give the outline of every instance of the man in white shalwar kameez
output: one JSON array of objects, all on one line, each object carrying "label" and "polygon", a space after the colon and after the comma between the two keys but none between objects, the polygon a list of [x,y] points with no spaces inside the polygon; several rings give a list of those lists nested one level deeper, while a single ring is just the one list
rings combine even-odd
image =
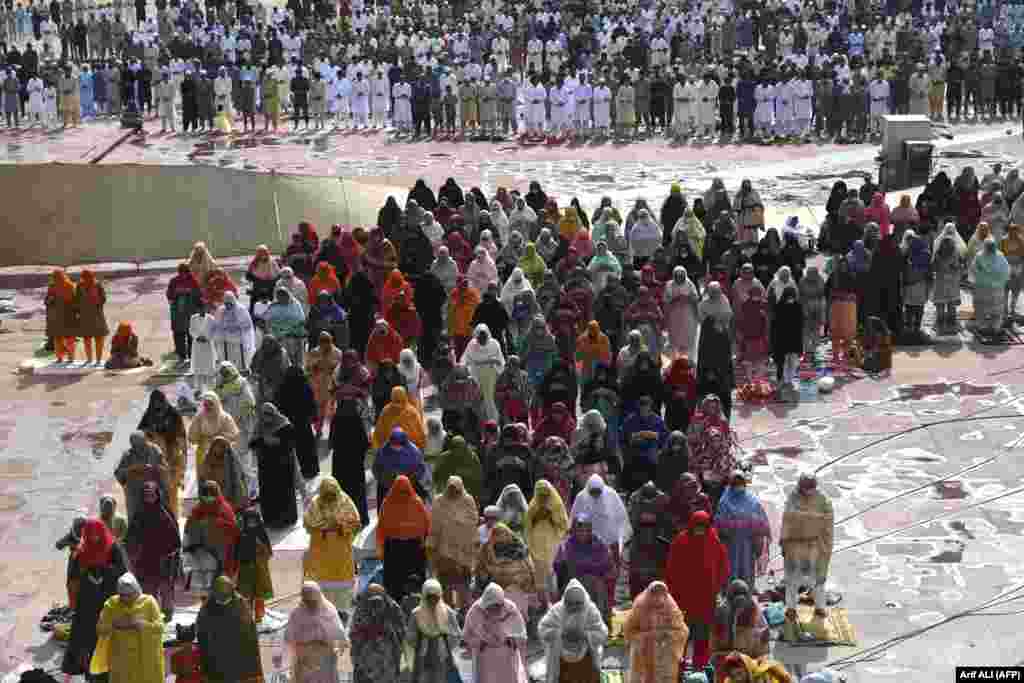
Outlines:
[{"label": "man in white shalwar kameez", "polygon": [[611,110],[612,92],[603,78],[598,81],[598,86],[594,89],[593,104],[593,118],[594,126],[602,136],[607,136],[611,125]]},{"label": "man in white shalwar kameez", "polygon": [[362,72],[357,72],[355,81],[352,85],[351,105],[352,115],[354,120],[353,124],[356,129],[363,128],[367,128],[369,124],[369,113],[370,85],[368,81],[364,79]]}]

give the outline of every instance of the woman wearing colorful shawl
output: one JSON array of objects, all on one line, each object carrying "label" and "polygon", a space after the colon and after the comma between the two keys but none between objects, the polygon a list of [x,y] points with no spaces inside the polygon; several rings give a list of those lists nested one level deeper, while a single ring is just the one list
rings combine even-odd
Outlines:
[{"label": "woman wearing colorful shawl", "polygon": [[235,294],[229,292],[224,297],[224,304],[217,309],[211,329],[212,341],[216,348],[216,355],[223,360],[229,360],[241,371],[247,370],[255,349],[255,332],[252,319],[244,307],[238,304]]},{"label": "woman wearing colorful shawl", "polygon": [[471,607],[466,617],[463,639],[473,658],[476,680],[497,683],[527,683],[528,675],[524,656],[528,639],[524,617],[513,601],[507,598],[504,591],[497,584],[489,584],[481,597]]},{"label": "woman wearing colorful shawl", "polygon": [[336,296],[342,287],[341,283],[332,265],[326,261],[322,261],[317,264],[316,274],[310,280],[307,286],[308,291],[307,298],[308,305],[313,305],[317,300],[320,293],[325,292],[332,296]]},{"label": "woman wearing colorful shawl", "polygon": [[340,611],[348,611],[352,602],[355,568],[352,551],[354,537],[361,527],[360,515],[352,500],[333,477],[327,476],[320,481],[318,493],[311,502],[304,515],[304,526],[310,537],[310,545],[303,563],[304,575],[318,582],[327,599]]},{"label": "woman wearing colorful shawl", "polygon": [[130,322],[123,322],[118,325],[115,334],[111,339],[110,354],[104,367],[109,370],[121,370],[132,369],[148,365],[152,365],[152,361],[147,358],[141,357],[139,353],[139,340]]},{"label": "woman wearing colorful shawl", "polygon": [[396,478],[381,505],[376,532],[376,546],[378,555],[384,564],[384,586],[391,597],[401,604],[405,596],[416,589],[426,574],[426,561],[425,545],[431,529],[431,515],[407,476],[401,475]]},{"label": "woman wearing colorful shawl", "polygon": [[989,236],[984,242],[982,250],[974,259],[971,265],[975,287],[974,293],[975,318],[978,329],[989,334],[994,334],[1002,328],[1004,321],[1005,290],[1011,275],[1009,262],[1003,254],[998,251],[995,240]]},{"label": "woman wearing colorful shawl", "polygon": [[560,601],[554,604],[541,619],[538,625],[538,634],[545,647],[546,675],[545,683],[600,683],[602,679],[602,664],[604,648],[608,638],[608,630],[601,613],[581,583],[574,578],[566,588]]},{"label": "woman wearing colorful shawl", "polygon": [[698,327],[697,319],[699,298],[695,285],[689,280],[686,269],[677,265],[673,270],[673,277],[665,288],[664,297],[665,325],[668,331],[670,345],[674,355],[685,355],[695,348]]},{"label": "woman wearing colorful shawl", "polygon": [[544,318],[539,315],[534,317],[530,331],[524,338],[521,355],[532,386],[538,387],[558,356],[558,347],[555,339],[548,329]]},{"label": "woman wearing colorful shawl", "polygon": [[182,544],[177,518],[167,506],[155,481],[143,485],[142,506],[132,518],[125,535],[124,542],[132,568],[142,585],[144,592],[157,598],[164,613],[169,617],[174,608],[173,593],[173,583],[176,577],[176,564]]},{"label": "woman wearing colorful shawl", "polygon": [[392,306],[398,298],[400,292],[407,288],[411,290],[411,286],[400,271],[394,270],[388,276],[381,290],[380,297],[380,310],[385,315],[390,311]]},{"label": "woman wearing colorful shawl", "polygon": [[292,365],[303,367],[304,356],[307,334],[305,323],[306,314],[301,304],[291,294],[286,288],[279,286],[275,291],[275,301],[268,307],[263,317],[267,331],[278,339],[287,352]]},{"label": "woman wearing colorful shawl", "polygon": [[351,656],[353,667],[353,683],[400,683],[404,639],[406,634],[406,614],[398,604],[388,596],[383,587],[378,584],[370,584],[366,591],[356,597],[349,635],[352,649]]},{"label": "woman wearing colorful shawl", "polygon": [[542,479],[535,484],[533,497],[528,508],[524,525],[524,535],[533,564],[536,582],[533,590],[537,592],[542,604],[546,604],[554,592],[555,584],[553,570],[553,565],[558,548],[570,527],[568,515],[562,498],[549,481]]},{"label": "woman wearing colorful shawl", "polygon": [[333,414],[334,398],[333,392],[335,375],[342,360],[342,351],[334,344],[333,339],[329,333],[325,331],[320,333],[319,343],[317,347],[309,351],[306,357],[306,371],[309,377],[317,407],[317,414],[315,422],[316,435],[320,435],[325,420],[330,420]]},{"label": "woman wearing colorful shawl", "polygon": [[383,362],[387,360],[394,364],[398,363],[401,351],[405,347],[405,343],[400,334],[385,319],[377,319],[375,323],[367,345],[365,357],[367,366],[371,372],[376,373]]},{"label": "woman wearing colorful shawl", "polygon": [[160,447],[169,470],[169,481],[167,505],[172,512],[177,517],[179,488],[183,486],[185,470],[187,466],[187,436],[183,420],[180,414],[168,401],[165,394],[159,389],[155,389],[151,392],[148,406],[140,421],[137,429],[143,432],[148,440]]},{"label": "woman wearing colorful shawl", "polygon": [[686,355],[674,359],[663,375],[663,383],[666,409],[665,414],[665,424],[667,429],[685,431],[689,428],[690,419],[696,403],[696,377],[694,369]]},{"label": "woman wearing colorful shawl", "polygon": [[376,292],[380,292],[390,273],[398,267],[398,253],[391,241],[385,238],[381,230],[377,229],[370,231],[368,244],[363,256],[364,265]]},{"label": "woman wearing colorful shawl", "polygon": [[191,422],[188,429],[188,439],[190,443],[196,445],[196,469],[198,473],[202,468],[206,453],[215,437],[222,436],[232,443],[237,443],[240,432],[238,427],[231,415],[224,411],[220,399],[216,393],[209,391],[203,393],[200,397],[200,408],[198,414]]},{"label": "woman wearing colorful shawl", "polygon": [[1024,280],[1024,228],[1020,225],[1015,223],[1008,226],[1007,235],[999,244],[999,249],[1007,260],[1009,267],[1009,277],[1006,288],[1006,313],[1008,321],[1012,323],[1021,316],[1016,313],[1017,305]]},{"label": "woman wearing colorful shawl", "polygon": [[349,231],[342,232],[339,244],[339,250],[346,266],[346,270],[349,278],[357,272],[363,271],[363,248],[355,239],[353,232]]},{"label": "woman wearing colorful shawl", "polygon": [[552,566],[555,573],[557,586],[560,591],[566,588],[572,578],[578,580],[588,591],[606,622],[611,618],[611,603],[608,598],[607,583],[612,576],[617,576],[610,549],[594,532],[591,518],[587,514],[573,514],[573,524],[568,536],[559,543]]},{"label": "woman wearing colorful shawl", "polygon": [[[444,586],[445,594],[453,604],[457,596],[459,605],[466,607],[469,603],[469,585],[473,569],[479,556],[480,544],[477,528],[479,520],[479,511],[476,500],[466,489],[461,476],[453,475],[442,478],[447,475],[439,470],[435,472],[435,479],[446,481],[444,492],[435,498],[431,512],[431,524],[430,533],[426,541],[426,551],[433,573]],[[454,437],[453,449],[456,443],[462,437]],[[469,455],[476,456],[466,449]]]},{"label": "woman wearing colorful shawl", "polygon": [[106,601],[116,593],[117,579],[127,571],[129,563],[124,549],[101,519],[88,519],[83,524],[78,545],[72,554],[68,571],[69,581],[78,586],[75,611],[71,621],[72,632],[61,666],[61,672],[71,675],[83,675],[88,673],[93,653],[97,645],[97,621]]},{"label": "woman wearing colorful shawl", "polygon": [[308,288],[301,278],[297,277],[291,267],[283,267],[280,272],[280,276],[274,289],[283,287],[289,291],[295,299],[303,307],[303,311],[307,309],[308,293]]},{"label": "woman wearing colorful shawl", "polygon": [[217,383],[214,388],[225,412],[231,416],[238,429],[236,453],[248,469],[253,469],[249,460],[248,443],[255,429],[256,415],[256,399],[250,384],[230,361],[222,361],[219,368]]},{"label": "woman wearing colorful shawl", "polygon": [[536,579],[533,561],[523,539],[515,533],[503,522],[498,522],[491,530],[490,537],[480,550],[474,570],[474,575],[480,584],[496,584],[502,587],[506,595],[516,606],[521,614],[528,614],[529,598],[536,590]]},{"label": "woman wearing colorful shawl", "polygon": [[576,360],[582,364],[582,371],[580,375],[580,382],[586,382],[591,378],[598,364],[611,364],[610,340],[601,330],[598,322],[591,320],[587,326],[587,330],[576,338]]},{"label": "woman wearing colorful shawl", "polygon": [[595,293],[599,294],[605,287],[610,274],[621,278],[622,267],[618,259],[610,251],[606,241],[597,241],[595,253],[587,267],[593,278],[593,286]]},{"label": "woman wearing colorful shawl", "polygon": [[217,265],[204,242],[196,242],[193,247],[188,263],[189,269],[194,276],[201,287],[205,287],[207,279],[210,273],[216,269]]},{"label": "woman wearing colorful shawl", "polygon": [[478,246],[475,251],[475,256],[472,262],[468,266],[466,270],[466,276],[469,282],[470,286],[481,292],[485,291],[491,283],[498,283],[498,276],[497,267],[488,251],[482,246]]},{"label": "woman wearing colorful shawl", "polygon": [[[191,357],[192,337],[188,330],[192,316],[203,311],[202,294],[200,286],[195,277],[189,269],[188,264],[183,263],[178,266],[177,273],[168,285],[166,295],[170,308],[170,318],[176,353],[181,361],[186,361]],[[50,308],[48,303],[48,322]]]},{"label": "woman wearing colorful shawl", "polygon": [[117,579],[117,593],[105,602],[96,625],[96,630],[100,638],[90,669],[111,683],[161,683],[165,680],[162,641],[164,619],[157,601],[153,596],[144,594],[138,580],[130,573],[126,573]]},{"label": "woman wearing colorful shawl", "polygon": [[[929,297],[931,269],[931,255],[928,243],[925,239],[908,230],[905,234],[901,248],[905,256],[903,280],[904,331],[923,340],[921,327],[924,309]],[[837,325],[833,315],[832,330],[833,336],[837,336]]]},{"label": "woman wearing colorful shawl", "polygon": [[747,582],[734,578],[729,584],[721,601],[716,609],[715,621],[711,635],[712,648],[713,652],[737,651],[754,658],[762,657],[768,654],[770,647],[770,630],[764,615]]},{"label": "woman wearing colorful shawl", "polygon": [[492,337],[487,325],[479,324],[475,327],[473,339],[469,341],[461,358],[460,362],[468,367],[472,375],[479,383],[484,402],[483,411],[486,419],[498,420],[498,412],[495,403],[495,389],[497,378],[504,369],[505,359],[498,341]]},{"label": "woman wearing colorful shawl", "polygon": [[532,389],[527,372],[523,369],[519,356],[512,355],[507,358],[505,367],[498,377],[494,386],[494,400],[499,416],[499,426],[520,422],[527,423],[529,416],[529,408],[532,402]]},{"label": "woman wearing colorful shawl", "polygon": [[412,650],[411,683],[449,683],[457,672],[455,660],[453,654],[461,639],[459,621],[455,610],[445,603],[442,596],[442,585],[435,579],[430,579],[423,583],[419,605],[413,610],[406,629],[405,645]]},{"label": "woman wearing colorful shawl", "polygon": [[628,515],[621,497],[615,489],[607,485],[599,475],[593,474],[589,479],[585,488],[576,495],[570,515],[574,520],[583,513],[592,521],[594,535],[608,546],[612,559],[612,570],[608,576],[606,588],[608,605],[614,604],[614,591],[620,568],[622,543],[630,533]]},{"label": "woman wearing colorful shawl", "polygon": [[623,629],[623,635],[629,646],[630,658],[628,683],[658,683],[678,680],[680,664],[687,647],[689,632],[684,616],[665,583],[657,581],[649,585],[634,601]]},{"label": "woman wearing colorful shawl", "polygon": [[518,262],[518,266],[535,290],[543,284],[545,271],[547,268],[545,261],[538,253],[537,245],[533,242],[528,242],[525,248],[525,252]]},{"label": "woman wearing colorful shawl", "polygon": [[638,330],[643,334],[646,346],[654,358],[660,363],[661,355],[661,333],[664,319],[660,304],[656,299],[653,291],[647,287],[641,286],[638,292],[638,298],[628,306],[624,314],[624,321],[628,329]]},{"label": "woman wearing colorful shawl", "polygon": [[[234,449],[229,441],[223,437],[215,437],[210,446],[202,469],[196,473],[199,481],[215,481],[221,489],[222,494],[235,510],[239,510],[247,506],[249,502],[249,488],[248,483],[249,477]],[[254,466],[251,471],[256,471]]]},{"label": "woman wearing colorful shawl", "polygon": [[676,603],[684,613],[694,642],[693,655],[693,667],[700,670],[709,662],[711,654],[709,640],[718,594],[726,586],[730,572],[728,553],[711,524],[710,517],[706,512],[699,511],[692,514],[686,531],[679,534],[671,544],[666,566],[666,583]]},{"label": "woman wearing colorful shawl", "polygon": [[[744,179],[734,198],[733,209],[738,216],[737,227],[737,243],[757,243],[759,232],[764,227],[764,206],[759,195],[749,179]],[[705,199],[705,206],[712,207],[713,203]]]},{"label": "woman wearing colorful shawl", "polygon": [[198,489],[199,501],[192,510],[185,525],[184,534],[184,553],[194,553],[198,550],[203,550],[213,556],[217,563],[217,575],[222,574],[230,576],[235,575],[238,569],[235,553],[235,547],[240,535],[234,510],[221,493],[220,487],[216,482],[206,481],[200,483]]},{"label": "woman wearing colorful shawl", "polygon": [[948,333],[957,331],[959,327],[956,318],[956,309],[961,301],[960,291],[966,247],[956,230],[954,224],[949,223],[935,240],[932,258],[933,284],[932,299],[936,309],[936,318],[935,329],[941,333]]},{"label": "woman wearing colorful shawl", "polygon": [[207,275],[203,289],[203,298],[205,306],[209,309],[213,310],[220,306],[224,301],[227,294],[230,293],[237,297],[239,293],[238,288],[228,273],[223,268],[216,268]]},{"label": "woman wearing colorful shawl", "polygon": [[704,511],[710,515],[712,511],[712,503],[709,497],[702,492],[700,482],[695,475],[689,472],[684,472],[678,479],[671,491],[669,506],[669,513],[677,534],[687,528],[692,514],[697,511]]},{"label": "woman wearing colorful shawl", "polygon": [[252,286],[250,297],[250,314],[253,313],[253,306],[256,301],[272,301],[275,286],[280,274],[280,270],[267,245],[258,245],[254,257],[250,262],[244,277]]},{"label": "woman wearing colorful shawl", "polygon": [[[424,463],[422,452],[418,445],[412,442],[407,432],[395,425],[390,431],[388,441],[382,444],[377,453],[373,466],[374,477],[377,482],[377,495],[378,507],[383,504],[384,497],[390,489],[395,478],[401,475],[409,477],[415,484],[418,490],[422,490],[424,497],[429,497],[431,478],[431,473]],[[377,429],[373,435],[377,437]]]},{"label": "woman wearing colorful shawl", "polygon": [[732,579],[739,579],[751,586],[755,585],[755,578],[766,570],[771,537],[771,530],[766,513],[759,499],[748,490],[749,476],[741,471],[733,472],[731,481],[719,501],[714,521],[720,537],[728,549]]},{"label": "woman wearing colorful shawl", "polygon": [[536,479],[542,479],[557,492],[564,507],[570,504],[572,500],[571,496],[577,464],[566,441],[559,437],[554,436],[546,438],[535,453],[536,461],[534,466]]},{"label": "woman wearing colorful shawl", "polygon": [[770,328],[767,303],[764,296],[764,289],[759,280],[755,280],[746,300],[741,306],[736,328],[737,350],[737,361],[742,363],[746,370],[746,375],[751,381],[763,377],[770,350],[769,338]]},{"label": "woman wearing colorful shawl", "polygon": [[305,581],[302,587],[300,604],[291,612],[284,634],[284,640],[289,655],[287,664],[293,674],[295,683],[340,683],[338,664],[339,651],[344,651],[349,645],[348,636],[337,609],[326,599],[315,581]]},{"label": "woman wearing colorful shawl", "polygon": [[[720,683],[745,683],[749,681],[754,681],[766,683],[793,683],[795,680],[782,663],[764,657],[756,659],[740,652],[734,652],[723,658],[720,666]],[[819,680],[815,676],[822,672],[817,672],[805,678],[800,681],[809,681],[812,677],[815,682]],[[828,681],[842,681],[840,678],[829,678]]]},{"label": "woman wearing colorful shawl", "polygon": [[[104,310],[107,299],[105,288],[92,271],[86,269],[81,272],[79,284],[75,287],[72,299],[74,322],[73,328],[77,336],[82,336],[88,364],[95,363],[102,366],[104,344],[110,330]],[[68,355],[73,354],[73,341]]]},{"label": "woman wearing colorful shawl", "polygon": [[411,402],[404,387],[398,386],[392,388],[390,401],[380,413],[374,428],[372,445],[375,449],[383,447],[385,439],[392,437],[394,429],[400,428],[417,447],[422,450],[426,444],[425,424],[420,408]]}]

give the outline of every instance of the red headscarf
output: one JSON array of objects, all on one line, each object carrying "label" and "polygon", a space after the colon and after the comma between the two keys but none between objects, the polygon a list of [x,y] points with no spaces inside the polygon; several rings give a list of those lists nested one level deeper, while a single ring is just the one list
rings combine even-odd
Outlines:
[{"label": "red headscarf", "polygon": [[316,273],[310,280],[308,287],[308,301],[310,305],[315,304],[318,296],[321,291],[333,295],[342,288],[341,284],[336,274],[334,266],[325,260],[318,263]]},{"label": "red headscarf", "polygon": [[693,369],[687,357],[683,356],[674,360],[664,374],[664,384],[674,395],[679,394],[676,398],[691,401],[696,401],[696,381]]},{"label": "red headscarf", "polygon": [[81,569],[90,569],[104,566],[110,563],[113,545],[115,541],[113,534],[102,520],[94,518],[86,520],[81,532],[81,539],[75,557]]},{"label": "red headscarf", "polygon": [[209,521],[219,530],[228,550],[226,559],[225,574],[232,574],[235,569],[234,554],[233,549],[240,536],[234,509],[224,497],[217,481],[201,482],[200,487],[209,486],[216,494],[213,503],[205,503],[200,500],[193,508],[189,516],[189,521]]},{"label": "red headscarf", "polygon": [[[696,511],[691,516],[687,530],[677,536],[670,547],[665,570],[666,582],[673,597],[680,608],[687,616],[710,624],[714,616],[717,594],[726,584],[730,575],[730,566],[728,552],[711,523],[710,515],[704,511]],[[702,536],[693,533],[696,526],[702,526],[706,529]]]}]

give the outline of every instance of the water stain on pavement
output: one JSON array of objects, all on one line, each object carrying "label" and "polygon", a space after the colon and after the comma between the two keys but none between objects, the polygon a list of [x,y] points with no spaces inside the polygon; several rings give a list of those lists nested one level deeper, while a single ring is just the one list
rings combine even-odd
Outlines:
[{"label": "water stain on pavement", "polygon": [[74,444],[84,442],[88,445],[94,457],[101,458],[104,456],[106,449],[112,442],[113,438],[113,431],[99,431],[95,432],[80,430],[63,431],[60,436],[61,441],[66,447],[70,447]]}]

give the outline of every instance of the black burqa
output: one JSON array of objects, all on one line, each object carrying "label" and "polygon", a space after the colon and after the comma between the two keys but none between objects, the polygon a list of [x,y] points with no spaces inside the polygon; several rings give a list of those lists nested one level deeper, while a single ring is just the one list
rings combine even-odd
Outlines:
[{"label": "black burqa", "polygon": [[662,226],[663,234],[663,247],[668,248],[671,244],[675,225],[684,214],[687,205],[685,197],[680,193],[670,193],[663,203],[660,213],[660,222]]},{"label": "black burqa", "polygon": [[403,213],[397,202],[393,196],[389,196],[384,205],[378,212],[377,225],[387,239],[391,239],[403,222]]},{"label": "black burqa", "polygon": [[[295,485],[297,477],[295,451],[295,427],[285,419],[283,423],[270,426],[260,425],[259,432],[250,444],[258,464],[259,494],[259,505],[266,527],[273,529],[289,528],[295,525],[298,520]],[[260,416],[261,421],[266,418]]]},{"label": "black burqa", "polygon": [[434,273],[428,272],[414,279],[414,302],[422,323],[422,334],[417,347],[417,353],[420,364],[428,368],[432,367],[439,339],[443,330],[443,312],[448,295],[438,277]]},{"label": "black burqa", "polygon": [[284,380],[277,391],[273,402],[291,423],[294,428],[295,450],[303,477],[308,481],[319,475],[319,459],[317,449],[317,443],[312,424],[316,417],[318,410],[313,391],[302,369],[296,366],[291,366],[285,372]]},{"label": "black burqa", "polygon": [[786,287],[774,308],[774,318],[770,330],[770,344],[772,357],[776,366],[777,379],[781,382],[783,375],[785,358],[787,354],[801,354],[803,350],[803,325],[804,319],[802,306],[797,298],[797,292],[795,287]]},{"label": "black burqa", "polygon": [[422,178],[416,181],[415,185],[409,193],[408,200],[416,200],[420,207],[426,211],[433,212],[437,207],[437,201],[433,192],[426,184]]},{"label": "black burqa", "polygon": [[371,446],[364,419],[360,414],[358,403],[348,399],[339,403],[331,425],[329,441],[332,454],[331,465],[332,475],[357,506],[364,527],[369,524],[366,482],[366,454]]},{"label": "black burqa", "polygon": [[349,312],[350,334],[352,346],[364,359],[368,342],[374,323],[378,302],[375,289],[369,277],[363,270],[353,275],[345,291],[343,307]]},{"label": "black burqa", "polygon": [[863,319],[873,316],[880,317],[897,336],[902,328],[902,303],[901,280],[904,267],[904,257],[899,247],[898,239],[895,234],[891,234],[880,242],[872,257],[867,277],[863,280],[866,284],[863,294]]},{"label": "black burqa", "polygon": [[698,404],[707,394],[716,394],[721,401],[723,413],[728,417],[731,413],[732,399],[732,392],[735,387],[735,379],[733,361],[733,345],[728,332],[724,327],[709,320],[700,326],[698,346],[698,361],[697,378]]},{"label": "black burqa", "polygon": [[71,624],[71,636],[60,668],[63,673],[74,675],[83,675],[89,671],[89,664],[98,640],[96,628],[99,617],[106,600],[116,594],[118,578],[130,569],[126,553],[121,543],[115,542],[111,548],[111,554],[109,564],[83,571],[76,560],[72,560],[68,578],[79,582],[76,607]]}]

